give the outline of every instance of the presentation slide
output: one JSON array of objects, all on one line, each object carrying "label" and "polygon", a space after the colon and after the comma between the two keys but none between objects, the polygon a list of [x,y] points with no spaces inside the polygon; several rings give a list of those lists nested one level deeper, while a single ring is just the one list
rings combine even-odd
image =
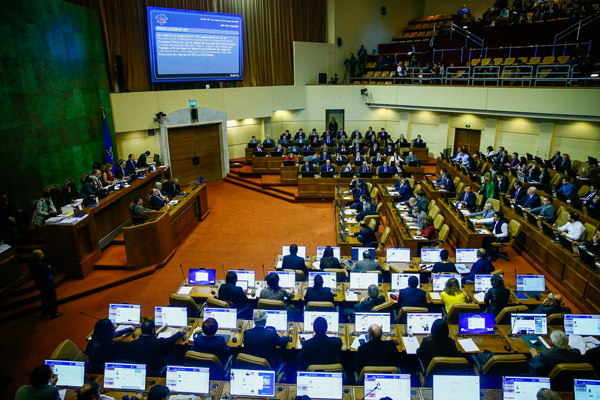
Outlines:
[{"label": "presentation slide", "polygon": [[163,82],[223,80],[243,80],[243,16],[237,15],[153,7],[147,7],[150,63],[152,82],[158,83]]}]

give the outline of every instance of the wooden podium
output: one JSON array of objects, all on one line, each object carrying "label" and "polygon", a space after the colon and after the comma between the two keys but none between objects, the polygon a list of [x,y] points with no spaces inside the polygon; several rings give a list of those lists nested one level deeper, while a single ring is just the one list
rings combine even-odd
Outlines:
[{"label": "wooden podium", "polygon": [[143,224],[129,227],[122,228],[123,233],[127,258],[128,269],[136,270],[157,264],[165,262],[173,251],[173,242],[171,238],[171,228],[169,212],[158,211],[154,212],[145,212],[150,219]]}]

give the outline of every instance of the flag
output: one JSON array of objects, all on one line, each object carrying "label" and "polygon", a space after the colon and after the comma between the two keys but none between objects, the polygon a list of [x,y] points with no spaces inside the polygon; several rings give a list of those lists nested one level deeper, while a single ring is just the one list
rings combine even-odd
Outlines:
[{"label": "flag", "polygon": [[111,141],[108,127],[107,122],[103,108],[102,109],[102,115],[104,124],[105,138],[105,142],[107,159],[107,163],[109,163],[113,165],[112,170],[113,175],[114,173],[114,160]]}]

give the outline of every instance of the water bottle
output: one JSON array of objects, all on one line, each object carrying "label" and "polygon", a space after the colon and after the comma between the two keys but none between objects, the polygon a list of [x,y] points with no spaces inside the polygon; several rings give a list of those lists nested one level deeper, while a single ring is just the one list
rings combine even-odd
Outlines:
[{"label": "water bottle", "polygon": [[412,329],[408,328],[407,331],[407,336],[410,338],[414,337],[413,336]]}]

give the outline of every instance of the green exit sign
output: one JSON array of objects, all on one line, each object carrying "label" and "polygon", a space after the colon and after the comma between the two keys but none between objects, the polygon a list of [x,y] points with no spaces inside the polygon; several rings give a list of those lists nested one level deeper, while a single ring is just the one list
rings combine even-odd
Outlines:
[{"label": "green exit sign", "polygon": [[470,128],[470,125],[466,125],[466,128]]}]

